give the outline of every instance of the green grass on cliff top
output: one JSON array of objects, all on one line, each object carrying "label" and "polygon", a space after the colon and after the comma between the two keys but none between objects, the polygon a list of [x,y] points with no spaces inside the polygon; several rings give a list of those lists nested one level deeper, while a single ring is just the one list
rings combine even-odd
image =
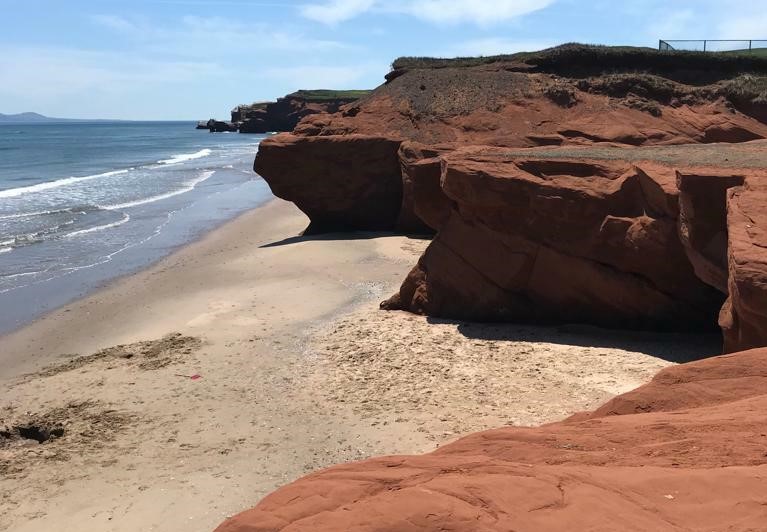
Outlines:
[{"label": "green grass on cliff top", "polygon": [[356,100],[370,94],[371,90],[337,90],[317,89],[315,90],[299,90],[289,96],[302,98],[309,101],[322,101],[342,99]]},{"label": "green grass on cliff top", "polygon": [[400,57],[391,64],[394,70],[470,67],[498,63],[512,63],[546,72],[570,72],[580,70],[599,71],[623,70],[654,71],[687,69],[704,70],[710,69],[722,72],[750,72],[767,73],[767,50],[761,49],[725,52],[665,51],[643,47],[587,45],[575,43],[570,43],[540,51],[481,57],[463,57],[451,59],[420,57]]},{"label": "green grass on cliff top", "polygon": [[767,48],[754,48],[750,50],[746,49],[729,51],[715,52],[725,55],[738,55],[742,54],[751,55],[762,57],[767,57]]}]

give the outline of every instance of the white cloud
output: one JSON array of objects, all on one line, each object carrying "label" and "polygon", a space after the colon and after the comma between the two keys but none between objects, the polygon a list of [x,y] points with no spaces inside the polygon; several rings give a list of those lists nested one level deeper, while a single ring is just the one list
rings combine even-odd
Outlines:
[{"label": "white cloud", "polygon": [[300,10],[302,16],[325,24],[333,25],[353,18],[367,11],[374,6],[376,0],[330,0],[322,4],[308,4],[301,7]]},{"label": "white cloud", "polygon": [[491,37],[487,38],[464,41],[457,44],[449,50],[451,55],[470,56],[486,56],[515,53],[525,51],[535,51],[540,50],[561,44],[551,40],[547,41],[517,40],[500,37]]},{"label": "white cloud", "polygon": [[456,24],[465,22],[484,26],[488,26],[508,21],[544,8],[554,3],[557,0],[328,0],[320,4],[309,4],[302,6],[301,13],[304,17],[331,25],[348,20],[372,10],[409,15],[430,22],[440,24]]},{"label": "white cloud", "polygon": [[226,71],[216,63],[152,59],[122,52],[99,52],[67,48],[0,46],[0,78],[13,81],[0,84],[0,102],[12,102],[16,112],[32,110],[55,116],[107,117],[138,118],[124,113],[129,112],[119,103],[142,101],[142,118],[182,116],[177,108],[180,98],[185,97],[188,88],[205,80],[225,79]]},{"label": "white cloud", "polygon": [[539,10],[553,4],[555,0],[470,0],[466,1],[450,0],[420,0],[408,2],[403,11],[428,22],[454,24],[464,22],[468,22],[483,26],[491,25],[504,22]]},{"label": "white cloud", "polygon": [[107,28],[120,32],[127,33],[134,32],[138,29],[136,25],[127,19],[118,16],[110,15],[94,15],[90,17],[92,21]]},{"label": "white cloud", "polygon": [[149,51],[195,58],[226,55],[249,54],[255,51],[303,51],[307,49],[318,50],[339,49],[347,47],[338,41],[309,38],[300,32],[273,28],[265,24],[253,23],[249,24],[223,17],[184,16],[174,26],[164,26],[150,23],[141,19],[132,19],[111,15],[97,15],[90,18],[98,25],[119,33]]},{"label": "white cloud", "polygon": [[60,48],[30,47],[2,47],[0,49],[0,78],[16,80],[13,84],[0,84],[0,93],[51,95],[60,94],[79,94],[85,91],[122,90],[133,84],[156,85],[168,82],[184,83],[198,79],[202,76],[213,76],[222,74],[221,68],[215,63],[156,60],[115,52],[99,52]]}]

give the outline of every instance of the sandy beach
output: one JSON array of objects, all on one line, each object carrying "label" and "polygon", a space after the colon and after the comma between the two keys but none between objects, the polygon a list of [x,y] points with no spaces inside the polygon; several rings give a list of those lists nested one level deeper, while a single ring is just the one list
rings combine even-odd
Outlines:
[{"label": "sandy beach", "polygon": [[624,334],[589,328],[552,328],[462,323],[378,310],[378,302],[395,291],[429,241],[409,237],[362,234],[308,238],[296,237],[308,221],[292,204],[275,200],[240,217],[144,271],[119,280],[88,297],[57,310],[26,327],[0,339],[2,382],[0,401],[0,480],[0,529],[19,531],[209,531],[228,516],[251,506],[270,491],[320,467],[375,455],[421,453],[473,431],[507,425],[543,424],[596,405],[645,382],[661,368],[719,350],[714,338],[697,336]]}]

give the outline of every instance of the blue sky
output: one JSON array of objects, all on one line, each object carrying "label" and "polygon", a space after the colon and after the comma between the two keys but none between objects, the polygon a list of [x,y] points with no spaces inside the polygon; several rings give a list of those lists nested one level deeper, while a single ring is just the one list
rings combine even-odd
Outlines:
[{"label": "blue sky", "polygon": [[657,46],[657,39],[767,38],[767,0],[389,0],[68,0],[0,0],[0,113],[35,111],[54,116],[92,118],[149,119],[202,119],[212,116],[225,117],[235,104],[275,98],[300,88],[372,88],[381,83],[393,58],[404,55],[454,56],[459,55],[484,55],[538,49],[564,42]]}]

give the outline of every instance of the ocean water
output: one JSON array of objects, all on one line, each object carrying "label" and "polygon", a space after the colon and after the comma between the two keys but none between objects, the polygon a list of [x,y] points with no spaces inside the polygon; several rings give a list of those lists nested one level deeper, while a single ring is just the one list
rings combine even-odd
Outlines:
[{"label": "ocean water", "polygon": [[272,197],[268,187],[252,170],[252,161],[262,136],[231,133],[211,134],[187,122],[136,122],[114,123],[97,122],[25,125],[0,124],[0,333],[7,332],[120,276],[141,269],[211,229]]}]

